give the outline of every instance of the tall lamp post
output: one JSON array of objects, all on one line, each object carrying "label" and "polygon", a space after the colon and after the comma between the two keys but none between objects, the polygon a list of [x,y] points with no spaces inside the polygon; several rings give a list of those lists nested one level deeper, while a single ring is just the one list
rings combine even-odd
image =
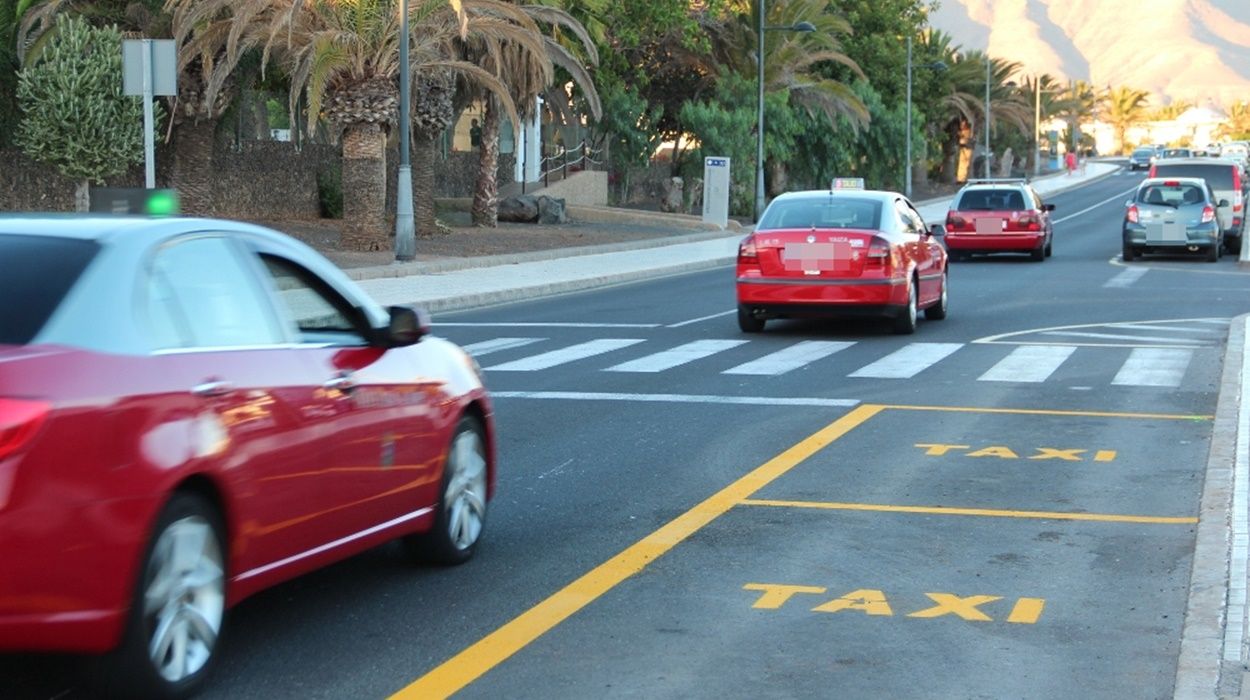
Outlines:
[{"label": "tall lamp post", "polygon": [[[912,35],[907,36],[907,61],[906,112],[905,163],[904,184],[904,195],[910,199],[912,195],[913,174],[912,141],[913,122],[912,117],[912,105],[913,69],[912,50],[913,42]],[[937,71],[945,70],[947,66],[943,61],[934,61],[921,66]]]},{"label": "tall lamp post", "polygon": [[1040,96],[1041,92],[1040,85],[1040,76],[1035,76],[1034,80],[1035,84],[1035,103],[1034,126],[1034,163],[1033,172],[1035,177],[1040,176],[1040,160],[1041,156],[1040,145]]},{"label": "tall lamp post", "polygon": [[991,175],[990,166],[990,144],[991,106],[990,101],[991,75],[992,63],[987,49],[985,57],[986,67],[985,110],[985,152],[983,156],[984,170],[984,177],[989,179]]},{"label": "tall lamp post", "polygon": [[397,261],[411,261],[415,259],[415,230],[412,191],[410,144],[410,92],[411,80],[409,58],[408,0],[400,0],[400,37],[399,50],[400,72],[400,103],[399,107],[400,135],[400,163],[397,176],[397,208],[395,224],[395,248]]},{"label": "tall lamp post", "polygon": [[817,28],[809,22],[804,21],[791,25],[765,26],[765,8],[766,0],[758,0],[757,63],[757,160],[754,211],[754,219],[757,223],[762,213],[765,196],[764,161],[764,40],[765,30],[778,30],[804,32],[814,32]]}]

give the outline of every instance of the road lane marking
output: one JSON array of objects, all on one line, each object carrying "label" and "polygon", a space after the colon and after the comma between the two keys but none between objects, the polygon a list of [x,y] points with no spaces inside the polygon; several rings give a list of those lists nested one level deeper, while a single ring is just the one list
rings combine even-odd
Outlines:
[{"label": "road lane marking", "polygon": [[907,405],[884,405],[883,408],[894,410],[951,412],[1020,415],[1037,415],[1067,417],[1089,417],[1143,419],[1209,421],[1213,419],[1213,415],[1191,414],[1165,414],[1069,410],[1025,409],[943,406]]},{"label": "road lane marking", "polygon": [[[971,341],[975,344],[1001,344],[1024,345],[1047,344],[1026,340],[1017,340],[1017,338],[1047,333],[1053,331],[1063,331],[1085,329],[1107,329],[1112,330],[1124,325],[1156,324],[1195,323],[1227,326],[1231,320],[1224,318],[1190,318],[1186,319],[1166,319],[1130,322],[1110,323],[1080,324],[1037,328],[1000,334],[984,337]],[[1114,347],[1132,347],[1132,345],[1107,344],[1097,344],[1097,346]],[[1078,342],[1069,344],[1081,346]],[[1205,338],[1200,342],[1206,342]],[[1200,340],[1194,339],[1195,343]]]},{"label": "road lane marking", "polygon": [[762,488],[881,412],[883,407],[875,405],[861,405],[755,469],[531,608],[415,681],[391,697],[401,700],[414,700],[452,695],[624,581],[643,570],[649,564]]},{"label": "road lane marking", "polygon": [[[1213,343],[1203,342],[1199,345],[1194,345],[1197,339],[1190,339],[1148,336],[1068,331],[1044,331],[1042,335],[1118,340],[1139,340],[1154,343],[1164,343],[1170,346],[1183,347],[1204,347],[1209,346]],[[1189,345],[1177,345],[1186,343]]]},{"label": "road lane marking", "polygon": [[651,373],[661,372],[745,344],[746,340],[698,340],[664,351],[652,354],[607,368],[605,371]]},{"label": "road lane marking", "polygon": [[978,381],[1033,383],[1045,382],[1075,351],[1077,347],[1056,345],[1054,346],[1022,346],[1015,349],[1010,354],[979,377]]},{"label": "road lane marking", "polygon": [[722,317],[736,313],[736,309],[731,309],[731,310],[709,315],[664,326],[668,328],[677,328],[695,324],[704,321]]},{"label": "road lane marking", "polygon": [[536,391],[531,392],[519,391],[491,391],[491,397],[495,399],[504,398],[550,400],[619,401],[624,402],[714,404],[737,405],[845,407],[859,406],[860,400],[792,397],[768,397],[662,394],[613,393]]},{"label": "road lane marking", "polygon": [[1135,193],[1137,189],[1136,185],[1135,187],[1117,195],[1111,197],[1079,211],[1059,219],[1053,221],[1052,224],[1059,224],[1077,217],[1094,210],[1108,203],[1118,200],[1122,201],[1125,196]]},{"label": "road lane marking", "polygon": [[597,339],[486,368],[487,371],[531,371],[542,370],[610,352],[644,342],[644,339]]},{"label": "road lane marking", "polygon": [[831,341],[803,341],[765,356],[724,371],[723,374],[765,376],[779,375],[804,366],[852,346],[853,342]]},{"label": "road lane marking", "polygon": [[1023,519],[1059,520],[1148,524],[1194,524],[1198,522],[1197,517],[1172,517],[1070,512],[1037,511],[947,507],[941,506],[910,506],[854,503],[798,501],[767,499],[744,499],[739,505],[750,506],[826,510],[835,510],[988,517]]},{"label": "road lane marking", "polygon": [[1105,282],[1103,288],[1127,288],[1144,276],[1150,269],[1136,266],[1132,268],[1127,268],[1114,277]]},{"label": "road lane marking", "polygon": [[[1231,544],[1229,562],[1229,579],[1224,648],[1224,660],[1237,662],[1241,661],[1242,645],[1244,639],[1247,604],[1247,577],[1250,573],[1250,519],[1247,514],[1250,504],[1250,490],[1246,481],[1250,473],[1250,462],[1246,444],[1250,431],[1250,403],[1242,398],[1237,407],[1236,452],[1233,462],[1231,522],[1230,526]],[[1240,387],[1250,386],[1250,365],[1242,364]],[[1243,349],[1250,341],[1250,324],[1243,331]]]},{"label": "road lane marking", "polygon": [[494,352],[521,347],[545,340],[544,338],[518,338],[502,337],[462,346],[462,349],[475,357],[479,357]]},{"label": "road lane marking", "polygon": [[1182,326],[1170,326],[1134,323],[1118,323],[1115,327],[1136,330],[1143,330],[1169,332],[1182,332],[1202,334],[1212,334],[1223,335],[1222,331],[1206,328],[1197,328]]},{"label": "road lane marking", "polygon": [[963,347],[963,343],[912,343],[848,375],[857,378],[906,379],[912,377]]},{"label": "road lane marking", "polygon": [[1112,385],[1124,386],[1179,387],[1193,356],[1193,349],[1149,348],[1138,348],[1133,350],[1113,380]]},{"label": "road lane marking", "polygon": [[661,324],[608,323],[551,322],[438,322],[433,325],[440,327],[489,327],[512,328],[635,328],[640,329],[661,327]]}]

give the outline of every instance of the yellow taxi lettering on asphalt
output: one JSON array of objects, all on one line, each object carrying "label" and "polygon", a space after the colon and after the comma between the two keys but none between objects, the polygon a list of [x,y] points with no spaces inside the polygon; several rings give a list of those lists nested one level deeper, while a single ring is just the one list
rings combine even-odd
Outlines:
[{"label": "yellow taxi lettering on asphalt", "polygon": [[[995,457],[1003,459],[1020,459],[1022,454],[1006,446],[988,446],[973,450],[971,446],[967,445],[936,443],[916,443],[914,447],[924,450],[925,456],[943,456],[962,453],[964,456],[977,458],[984,457]],[[1086,461],[1090,449],[1076,448],[1067,449],[1044,447],[1036,447],[1033,454],[1025,457],[1030,460],[1055,460],[1077,462]],[[1096,462],[1110,462],[1115,460],[1118,453],[1114,450],[1096,450],[1092,460]]]},{"label": "yellow taxi lettering on asphalt", "polygon": [[1065,450],[1050,448],[1037,448],[1038,453],[1028,458],[1032,460],[1059,459],[1066,461],[1083,461],[1080,455],[1088,451],[1084,449],[1073,449]]},{"label": "yellow taxi lettering on asphalt", "polygon": [[1018,455],[1008,447],[1000,446],[990,446],[971,452],[967,453],[967,457],[997,457],[1007,459],[1018,459]]},{"label": "yellow taxi lettering on asphalt", "polygon": [[1045,605],[1045,600],[1038,598],[1019,598],[1014,606],[1007,620],[1008,623],[1027,624],[1035,624],[1040,618]]},{"label": "yellow taxi lettering on asphalt", "polygon": [[860,611],[872,616],[892,616],[893,612],[883,592],[875,589],[860,589],[813,608],[812,611],[834,613],[845,610],[853,610]]},{"label": "yellow taxi lettering on asphalt", "polygon": [[827,591],[826,587],[749,583],[742,586],[746,590],[761,591],[762,595],[751,606],[758,609],[778,609],[797,594],[821,594]]},{"label": "yellow taxi lettering on asphalt", "polygon": [[952,450],[965,450],[970,449],[970,445],[920,443],[914,447],[925,449],[925,454],[932,456],[941,456],[946,454]]},{"label": "yellow taxi lettering on asphalt", "polygon": [[1116,451],[1110,450],[1100,450],[1095,453],[1094,461],[1099,462],[1106,462],[1113,461],[1117,455]]},{"label": "yellow taxi lettering on asphalt", "polygon": [[947,593],[926,593],[926,595],[937,604],[929,608],[908,614],[908,617],[919,618],[932,618],[952,614],[956,615],[965,620],[989,622],[993,619],[979,610],[978,606],[995,601],[1001,600],[1001,596],[977,595],[962,597]]}]

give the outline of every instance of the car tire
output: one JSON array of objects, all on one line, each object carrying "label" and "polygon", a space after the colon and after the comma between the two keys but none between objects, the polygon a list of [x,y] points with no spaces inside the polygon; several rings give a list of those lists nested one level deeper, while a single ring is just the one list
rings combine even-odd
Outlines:
[{"label": "car tire", "polygon": [[1133,247],[1127,242],[1123,244],[1122,253],[1122,260],[1125,262],[1132,262],[1135,258],[1137,254]]},{"label": "car tire", "polygon": [[410,554],[419,561],[444,565],[459,565],[471,559],[480,541],[487,514],[488,469],[484,436],[480,422],[473,416],[461,416],[451,438],[444,464],[434,522],[430,530],[423,533],[406,536],[402,541]]},{"label": "car tire", "polygon": [[926,320],[942,320],[947,317],[948,299],[948,274],[945,270],[942,275],[941,292],[938,302],[924,310]]},{"label": "car tire", "polygon": [[741,331],[745,333],[759,333],[763,331],[765,326],[765,320],[754,316],[750,307],[743,305],[739,305],[737,312],[738,325]]},{"label": "car tire", "polygon": [[893,322],[893,330],[895,334],[904,335],[909,335],[914,333],[917,327],[918,315],[918,281],[913,277],[908,288],[908,304],[898,313]]},{"label": "car tire", "polygon": [[1041,244],[1030,252],[1030,260],[1034,262],[1043,262],[1045,259],[1045,243]]},{"label": "car tire", "polygon": [[202,688],[218,657],[225,615],[226,585],[224,531],[218,510],[202,495],[180,491],[171,498],[158,517],[145,552],[120,647],[99,660],[96,681],[105,695],[132,698],[186,698]]},{"label": "car tire", "polygon": [[1221,246],[1217,243],[1207,247],[1205,261],[1211,263],[1215,263],[1219,261],[1221,256]]},{"label": "car tire", "polygon": [[1053,234],[1047,238],[1044,253],[1045,257],[1051,257],[1053,254]]}]

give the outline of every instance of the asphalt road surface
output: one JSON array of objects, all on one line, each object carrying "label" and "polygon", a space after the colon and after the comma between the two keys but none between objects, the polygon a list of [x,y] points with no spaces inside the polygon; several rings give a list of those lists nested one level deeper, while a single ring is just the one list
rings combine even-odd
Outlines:
[{"label": "asphalt road surface", "polygon": [[[922,322],[915,336],[895,336],[880,322],[774,321],[759,335],[741,335],[734,319],[732,267],[435,318],[438,332],[474,350],[496,397],[502,471],[485,541],[475,561],[454,569],[417,568],[390,545],[257,595],[235,609],[218,672],[205,698],[426,698],[457,692],[468,698],[1171,697],[1197,518],[1228,320],[1246,311],[1250,280],[1229,256],[1214,264],[1184,258],[1119,262],[1122,204],[1141,177],[1124,173],[1056,197],[1054,256],[1043,263],[1003,256],[952,264],[949,319]],[[0,657],[0,696],[84,698],[76,661],[49,657]]]}]

